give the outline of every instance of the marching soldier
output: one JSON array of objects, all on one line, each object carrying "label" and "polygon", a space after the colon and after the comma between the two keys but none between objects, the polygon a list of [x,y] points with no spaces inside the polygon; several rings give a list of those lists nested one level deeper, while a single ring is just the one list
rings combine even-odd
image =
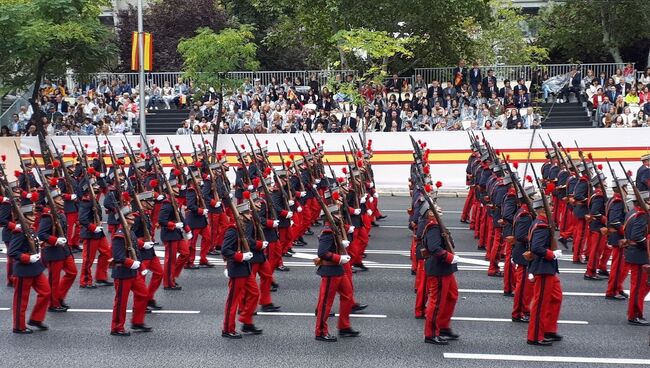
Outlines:
[{"label": "marching soldier", "polygon": [[[165,247],[164,271],[163,282],[164,290],[181,290],[182,288],[176,281],[186,264],[189,257],[189,248],[187,240],[191,240],[192,236],[191,230],[186,224],[180,212],[180,208],[176,208],[172,202],[172,198],[167,193],[161,207],[158,219],[158,223],[161,229],[160,234],[160,238]],[[179,196],[179,188],[175,180],[168,181],[173,197]],[[157,183],[153,182],[150,186],[157,187]]]},{"label": "marching soldier", "polygon": [[606,210],[607,225],[608,229],[607,246],[612,248],[612,258],[610,274],[606,294],[606,299],[617,300],[625,300],[628,294],[623,291],[623,283],[629,272],[629,266],[625,261],[624,250],[618,243],[623,239],[624,231],[623,226],[627,214],[625,202],[627,195],[627,179],[615,179],[612,185],[614,193],[607,203]]},{"label": "marching soldier", "polygon": [[272,203],[269,204],[270,198],[258,198],[258,216],[263,230],[264,240],[268,245],[262,253],[258,249],[253,250],[254,257],[251,261],[251,272],[254,279],[258,273],[260,277],[259,287],[260,293],[259,304],[264,312],[271,312],[279,310],[281,308],[273,304],[270,292],[278,287],[273,287],[273,269],[267,255],[270,255],[272,243],[276,247],[279,239],[277,229],[279,225],[280,221],[274,218],[271,209]]},{"label": "marching soldier", "polygon": [[527,343],[531,345],[550,346],[555,341],[562,341],[562,336],[557,333],[557,323],[559,316],[562,299],[562,291],[558,275],[559,269],[557,260],[562,254],[562,250],[551,250],[553,241],[549,224],[553,221],[547,217],[543,201],[539,199],[532,203],[536,213],[536,218],[533,222],[528,236],[531,255],[534,256],[527,271],[533,275],[534,290],[530,308],[531,313],[529,321]]},{"label": "marching soldier", "polygon": [[[601,276],[607,276],[608,274],[606,267],[607,260],[605,260],[604,268],[598,267],[603,265],[600,261],[601,256],[609,258],[609,252],[605,252],[608,231],[606,213],[606,204],[604,192],[607,188],[601,188],[599,178],[595,176],[592,180],[593,193],[589,199],[588,204],[588,208],[589,212],[586,218],[589,224],[589,236],[588,240],[589,244],[589,257],[586,271],[584,275],[584,279],[591,280],[602,280]],[[598,171],[595,175],[602,175]]]},{"label": "marching soldier", "polygon": [[581,174],[576,181],[572,195],[569,200],[569,202],[573,207],[573,213],[575,218],[575,222],[573,238],[573,263],[584,263],[585,258],[584,249],[584,245],[587,240],[588,234],[588,225],[586,220],[586,216],[588,212],[587,204],[589,187],[589,180],[586,172],[590,169],[581,164],[577,167]]},{"label": "marching soldier", "polygon": [[185,213],[186,222],[192,233],[192,238],[189,242],[189,257],[184,269],[197,269],[200,267],[194,264],[196,253],[196,248],[199,236],[202,238],[201,243],[200,263],[207,265],[207,254],[210,248],[209,242],[210,238],[210,229],[208,225],[208,220],[210,215],[207,206],[208,203],[204,203],[204,206],[201,206],[201,201],[206,199],[202,197],[203,190],[201,186],[202,182],[195,182],[191,176],[191,181],[188,186],[186,192],[186,197],[187,209]]},{"label": "marching soldier", "polygon": [[529,322],[530,316],[530,305],[532,298],[532,291],[533,285],[528,279],[528,269],[529,261],[524,257],[524,253],[529,249],[529,240],[528,235],[534,219],[534,214],[525,202],[523,196],[525,195],[532,199],[536,191],[532,185],[524,188],[525,193],[519,193],[520,200],[519,206],[512,220],[512,233],[514,244],[512,248],[512,260],[515,265],[515,288],[512,315],[512,321],[525,323]]},{"label": "marching soldier", "polygon": [[[18,181],[14,181],[12,182],[8,182],[9,187],[11,188],[12,192],[8,193],[4,193],[4,189],[0,200],[0,227],[2,227],[2,242],[8,246],[13,230],[16,226],[12,209],[12,203],[11,205],[12,196],[20,198],[20,192],[21,192]],[[13,266],[13,262],[7,260],[6,271],[6,275],[7,279],[6,283],[8,287],[14,287]]]},{"label": "marching soldier", "polygon": [[[506,192],[501,202],[500,209],[497,218],[497,223],[501,230],[501,247],[505,250],[504,267],[504,277],[503,284],[504,296],[513,296],[516,284],[514,276],[512,257],[512,245],[514,244],[513,229],[513,221],[517,211],[517,194],[515,189],[512,185],[512,179],[509,175],[502,179],[502,185],[506,188]],[[501,254],[501,251],[496,254]]]},{"label": "marching soldier", "polygon": [[80,246],[80,232],[81,228],[78,220],[79,218],[79,182],[75,175],[75,165],[74,161],[66,161],[62,170],[68,170],[70,179],[71,191],[69,194],[68,192],[65,180],[59,180],[59,185],[64,201],[64,212],[66,217],[66,221],[68,225],[66,238],[68,239],[68,245],[72,251],[76,253],[81,251]]},{"label": "marching soldier", "polygon": [[642,164],[637,171],[637,174],[635,182],[637,187],[639,191],[644,192],[650,190],[650,154],[646,154],[641,157]]},{"label": "marching soldier", "polygon": [[[628,323],[632,325],[643,326],[648,326],[650,323],[645,319],[643,314],[644,308],[644,300],[650,290],[648,283],[648,275],[647,266],[650,262],[648,252],[648,214],[646,210],[649,197],[649,192],[640,192],[642,198],[631,197],[634,207],[628,214],[623,228],[625,237],[621,242],[625,249],[625,260],[630,269],[630,292],[627,315]],[[638,176],[636,181],[639,182]],[[644,201],[647,203],[640,203]]]},{"label": "marching soldier", "polygon": [[[65,206],[63,198],[59,190],[51,190],[50,195],[54,201],[54,206],[57,210],[56,214],[50,211],[49,207],[45,207],[38,227],[38,237],[42,241],[44,246],[43,253],[43,260],[47,267],[49,276],[48,278],[51,291],[50,302],[48,311],[53,312],[66,312],[69,307],[64,300],[77,275],[77,270],[67,238],[63,234],[59,234],[55,225],[57,220],[62,230],[69,226],[63,211]],[[55,178],[50,184],[52,188],[58,189],[57,182],[59,181]],[[61,277],[62,270],[65,274]],[[56,221],[53,216],[57,216]]]},{"label": "marching soldier", "polygon": [[35,207],[32,203],[19,208],[26,223],[14,227],[8,249],[8,261],[13,262],[13,274],[15,278],[15,283],[13,303],[13,332],[19,334],[32,334],[32,329],[26,327],[25,316],[29,300],[30,291],[32,287],[37,294],[37,298],[27,325],[34,327],[40,331],[48,330],[48,326],[43,324],[50,299],[50,288],[47,278],[44,274],[45,266],[42,261],[37,245],[38,240],[34,235],[32,229],[35,219]]},{"label": "marching soldier", "polygon": [[126,319],[126,312],[129,296],[133,292],[133,308],[131,330],[139,332],[149,332],[153,329],[145,324],[145,316],[148,299],[148,292],[144,279],[141,275],[141,261],[138,253],[139,243],[143,241],[143,246],[149,246],[153,242],[145,242],[137,237],[130,228],[133,224],[135,219],[134,213],[130,211],[128,206],[122,209],[127,228],[121,225],[116,229],[112,239],[112,276],[115,281],[115,295],[110,334],[114,336],[129,336],[130,332],[126,331],[124,327]]}]

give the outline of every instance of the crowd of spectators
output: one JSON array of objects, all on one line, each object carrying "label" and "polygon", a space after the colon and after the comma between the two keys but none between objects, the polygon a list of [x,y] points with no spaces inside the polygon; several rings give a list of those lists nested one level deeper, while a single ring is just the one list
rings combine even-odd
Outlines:
[{"label": "crowd of spectators", "polygon": [[[462,59],[453,70],[449,80],[424,80],[421,74],[411,79],[394,75],[382,83],[361,82],[352,75],[336,74],[323,86],[314,73],[305,82],[299,77],[272,78],[264,84],[258,79],[244,79],[242,85],[224,94],[224,103],[218,111],[221,94],[213,88],[202,92],[179,77],[172,83],[166,80],[161,87],[150,81],[145,88],[145,102],[147,114],[164,109],[177,109],[187,113],[188,118],[180,122],[176,134],[209,133],[216,129],[225,134],[248,133],[334,132],[418,131],[522,129],[542,127],[544,119],[540,110],[535,107],[537,102],[576,103],[582,106],[593,116],[595,125],[603,127],[626,127],[647,126],[650,115],[650,68],[637,81],[635,69],[629,65],[609,76],[604,73],[596,75],[591,71],[575,66],[566,74],[550,76],[541,70],[534,71],[531,79],[497,80],[493,69],[483,70],[475,63],[469,68]],[[137,88],[120,79],[104,79],[95,84],[85,84],[69,90],[63,81],[46,80],[41,86],[37,103],[46,135],[74,135],[117,134],[136,132],[138,127],[139,99]],[[23,106],[0,131],[0,136],[36,135],[35,116],[31,106]]]}]

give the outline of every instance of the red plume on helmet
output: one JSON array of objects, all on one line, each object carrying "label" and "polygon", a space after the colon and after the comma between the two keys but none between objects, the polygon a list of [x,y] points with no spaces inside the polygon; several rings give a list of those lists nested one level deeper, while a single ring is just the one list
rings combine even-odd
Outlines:
[{"label": "red plume on helmet", "polygon": [[141,143],[139,142],[136,144],[138,148],[141,148]]},{"label": "red plume on helmet", "polygon": [[357,162],[357,166],[359,167],[363,167],[364,165],[363,161],[362,160],[358,160]]},{"label": "red plume on helmet", "polygon": [[181,175],[181,171],[178,169],[174,169],[173,171],[174,177],[178,177],[177,178]]},{"label": "red plume on helmet", "polygon": [[90,166],[87,170],[88,174],[92,175],[96,175],[97,172],[96,172],[95,168],[91,167]]},{"label": "red plume on helmet", "polygon": [[587,155],[590,160],[593,160],[592,153],[588,153]]},{"label": "red plume on helmet", "polygon": [[131,201],[131,198],[128,192],[126,191],[125,191],[121,194],[123,202],[127,203]]},{"label": "red plume on helmet", "polygon": [[324,146],[325,140],[321,140],[321,144],[323,144]]},{"label": "red plume on helmet", "polygon": [[242,144],[240,146],[241,149],[245,150],[245,146],[246,145]]},{"label": "red plume on helmet", "polygon": [[221,153],[224,155],[227,155],[227,153],[226,149],[222,149]]},{"label": "red plume on helmet", "polygon": [[426,184],[424,187],[424,191],[427,193],[430,193],[432,190],[432,186],[430,184]]},{"label": "red plume on helmet", "polygon": [[103,142],[104,145],[107,145],[108,143],[107,139],[106,141],[105,139]]},{"label": "red plume on helmet", "polygon": [[550,183],[547,184],[545,190],[545,194],[548,195],[552,194],[552,193],[555,189],[555,183],[550,182]]},{"label": "red plume on helmet", "polygon": [[603,165],[602,164],[598,164],[597,166],[598,170],[602,170],[603,169]]},{"label": "red plume on helmet", "polygon": [[158,184],[158,180],[154,179],[153,179],[151,180],[150,180],[149,184],[151,188],[157,188],[159,183]]},{"label": "red plume on helmet", "polygon": [[338,183],[342,183],[346,180],[342,177],[337,177],[337,181]]},{"label": "red plume on helmet", "polygon": [[430,167],[429,165],[425,165],[424,167],[423,165],[423,170],[424,174],[430,174]]},{"label": "red plume on helmet", "polygon": [[357,157],[360,158],[362,157],[362,153],[361,151],[357,151],[356,154]]},{"label": "red plume on helmet", "polygon": [[156,147],[153,149],[154,153],[158,154],[160,153],[160,149],[157,147]]},{"label": "red plume on helmet", "polygon": [[221,161],[222,157],[223,156],[219,153],[218,155],[217,153],[217,161]]},{"label": "red plume on helmet", "polygon": [[257,140],[256,145],[259,149],[261,147],[261,143],[258,141]]},{"label": "red plume on helmet", "polygon": [[50,183],[49,181],[50,186],[54,187],[58,185],[58,180],[59,182],[58,178],[54,178],[50,179]]},{"label": "red plume on helmet", "polygon": [[84,148],[86,148],[86,149],[90,146],[87,144],[88,143],[84,144]]},{"label": "red plume on helmet", "polygon": [[520,168],[519,167],[519,163],[516,161],[513,162],[513,167],[516,169]]},{"label": "red plume on helmet", "polygon": [[14,171],[14,175],[16,178],[20,177],[21,174],[22,176],[22,172],[20,170],[16,170]]},{"label": "red plume on helmet", "polygon": [[125,161],[122,159],[117,159],[117,162],[116,160],[117,165],[121,165],[120,166],[125,164]]},{"label": "red plume on helmet", "polygon": [[495,150],[496,157],[497,156],[501,155],[500,154],[500,150],[496,149],[498,150]]},{"label": "red plume on helmet", "polygon": [[526,181],[530,183],[534,182],[533,181],[533,179],[531,175],[527,175],[526,177]]},{"label": "red plume on helmet", "polygon": [[427,147],[427,142],[423,142],[422,147],[425,148]]},{"label": "red plume on helmet", "polygon": [[146,157],[144,153],[140,153],[140,158],[145,159]]},{"label": "red plume on helmet", "polygon": [[195,167],[200,168],[202,167],[202,162],[200,161],[196,161],[195,163]]},{"label": "red plume on helmet", "polygon": [[248,191],[244,191],[242,194],[244,199],[248,200],[249,198],[250,200],[251,195],[252,194]]},{"label": "red plume on helmet", "polygon": [[175,149],[178,151],[180,151],[180,145],[175,145]]},{"label": "red plume on helmet", "polygon": [[97,153],[95,152],[93,152],[88,155],[92,158],[96,158],[97,157]]},{"label": "red plume on helmet", "polygon": [[257,177],[256,177],[252,179],[252,183],[254,187],[255,188],[259,187],[260,183],[260,179]]},{"label": "red plume on helmet", "polygon": [[346,174],[348,173],[347,167],[343,167],[342,170],[343,173]]},{"label": "red plume on helmet", "polygon": [[506,154],[506,160],[509,161],[510,159],[510,154]]},{"label": "red plume on helmet", "polygon": [[65,151],[66,149],[66,145],[64,144],[60,147],[62,147],[62,151]]},{"label": "red plume on helmet", "polygon": [[150,143],[151,145],[155,144],[155,140],[154,139],[150,139]]},{"label": "red plume on helmet", "polygon": [[338,201],[340,199],[340,195],[338,191],[336,191],[332,193],[332,198],[334,201]]},{"label": "red plume on helmet", "polygon": [[1,154],[3,155],[0,155],[0,159],[4,162],[6,161],[7,157],[5,154]]},{"label": "red plume on helmet", "polygon": [[557,143],[558,148],[559,147],[563,147],[562,143],[559,141]]},{"label": "red plume on helmet", "polygon": [[292,152],[292,154],[290,154],[290,158],[291,160],[295,160],[295,156]]},{"label": "red plume on helmet", "polygon": [[208,139],[204,140],[204,142],[206,145],[210,144],[208,140],[206,140]]},{"label": "red plume on helmet", "polygon": [[628,170],[627,172],[628,176],[632,177],[633,173],[631,170]]},{"label": "red plume on helmet", "polygon": [[60,161],[53,161],[52,164],[53,168],[59,168],[60,166]]},{"label": "red plume on helmet", "polygon": [[77,156],[76,152],[72,152],[71,155],[73,158],[76,158]]},{"label": "red plume on helmet", "polygon": [[272,171],[270,167],[266,167],[266,168],[264,172],[266,176],[267,174],[267,176],[270,175],[271,171]]},{"label": "red plume on helmet", "polygon": [[443,184],[441,181],[437,181],[435,184],[436,188],[440,188]]},{"label": "red plume on helmet", "polygon": [[287,160],[286,162],[285,160],[285,167],[289,167],[291,166],[293,162],[291,160]]},{"label": "red plume on helmet", "polygon": [[36,191],[32,191],[31,194],[32,194],[31,201],[34,203],[38,202],[40,198],[39,193]]}]

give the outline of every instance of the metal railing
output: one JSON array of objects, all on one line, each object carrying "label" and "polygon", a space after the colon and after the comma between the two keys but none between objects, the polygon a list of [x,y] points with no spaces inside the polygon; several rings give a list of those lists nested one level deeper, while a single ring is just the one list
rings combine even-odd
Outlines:
[{"label": "metal railing", "polygon": [[4,126],[9,125],[12,121],[12,116],[20,112],[21,107],[25,106],[29,107],[29,99],[32,93],[31,88],[25,92],[21,95],[15,97],[15,99],[11,105],[5,110],[4,110],[0,116],[0,126]]}]

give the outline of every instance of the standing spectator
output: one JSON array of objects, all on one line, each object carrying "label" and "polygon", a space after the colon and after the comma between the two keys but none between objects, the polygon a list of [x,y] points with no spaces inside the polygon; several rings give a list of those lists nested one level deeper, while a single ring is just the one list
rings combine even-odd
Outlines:
[{"label": "standing spectator", "polygon": [[526,108],[530,106],[530,97],[528,93],[522,88],[520,88],[517,95],[515,96],[514,101],[515,106],[519,109],[524,108]]},{"label": "standing spectator", "polygon": [[465,59],[460,59],[458,66],[454,68],[452,72],[453,78],[453,85],[457,91],[460,91],[461,87],[466,83],[467,79],[467,70],[465,66],[466,64]]},{"label": "standing spectator", "polygon": [[483,78],[482,77],[481,71],[479,67],[477,62],[473,62],[473,67],[469,72],[470,85],[473,91],[477,91],[477,89],[478,85],[482,83]]},{"label": "standing spectator", "polygon": [[173,93],[173,101],[177,106],[178,109],[181,109],[188,104],[188,94],[189,90],[187,86],[183,81],[182,77],[178,77],[177,82],[174,86]]},{"label": "standing spectator", "polygon": [[497,79],[494,75],[494,70],[492,69],[488,69],[487,74],[487,76],[483,78],[482,83],[484,92],[485,91],[487,91],[489,86],[490,82],[492,83],[491,85],[496,91]]},{"label": "standing spectator", "polygon": [[386,85],[387,89],[391,92],[401,92],[403,85],[403,81],[399,77],[397,74],[393,74],[392,78],[387,81]]},{"label": "standing spectator", "polygon": [[25,127],[20,120],[19,115],[20,114],[13,114],[12,116],[12,120],[9,125],[11,132],[12,136],[19,136],[25,131]]}]

